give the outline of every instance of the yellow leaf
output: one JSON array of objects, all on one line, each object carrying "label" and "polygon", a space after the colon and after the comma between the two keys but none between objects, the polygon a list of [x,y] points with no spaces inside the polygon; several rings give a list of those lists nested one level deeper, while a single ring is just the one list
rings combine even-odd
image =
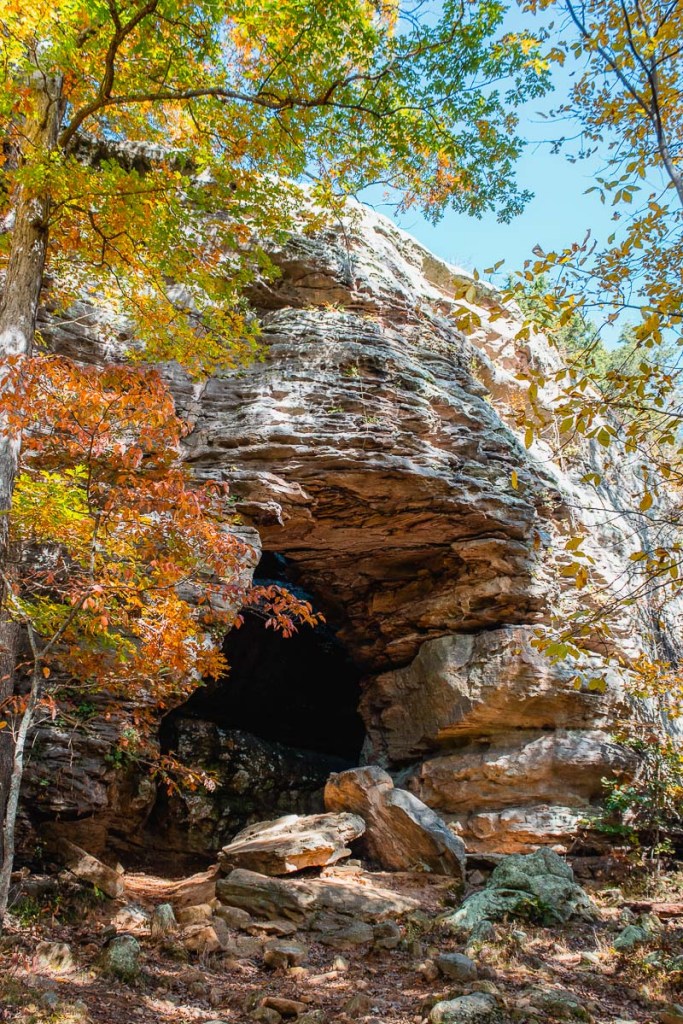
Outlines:
[{"label": "yellow leaf", "polygon": [[46,665],[42,670],[42,675],[43,673],[44,678],[49,678],[50,674],[50,670]]},{"label": "yellow leaf", "polygon": [[641,500],[639,507],[640,511],[644,512],[648,510],[652,507],[653,501],[653,497],[650,492],[646,492]]},{"label": "yellow leaf", "polygon": [[526,449],[530,448],[533,443],[534,439],[534,432],[532,426],[527,426],[525,433],[525,437],[524,442]]},{"label": "yellow leaf", "polygon": [[511,473],[511,484],[513,489],[517,490],[519,485],[517,471],[513,470]]}]

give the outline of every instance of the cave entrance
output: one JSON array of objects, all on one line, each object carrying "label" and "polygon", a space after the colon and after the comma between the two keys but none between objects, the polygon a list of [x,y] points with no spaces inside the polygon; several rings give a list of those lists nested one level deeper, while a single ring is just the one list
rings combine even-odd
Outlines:
[{"label": "cave entrance", "polygon": [[[246,825],[292,813],[306,814],[324,811],[323,790],[330,773],[358,765],[364,736],[363,724],[357,709],[360,696],[360,672],[331,625],[303,626],[289,639],[267,628],[255,612],[246,611],[242,627],[230,631],[224,642],[224,651],[230,668],[226,675],[197,689],[186,703],[166,715],[160,733],[162,749],[173,752],[182,763],[206,769],[218,783],[212,792],[160,792],[148,825],[148,833],[154,836],[153,862],[175,872],[194,870],[215,860],[215,853]],[[254,576],[257,582],[282,584],[324,613],[325,609],[304,590],[294,568],[281,555],[265,554]]]},{"label": "cave entrance", "polygon": [[[224,643],[224,651],[230,668],[226,676],[197,690],[182,709],[183,714],[211,721],[223,729],[237,729],[285,746],[330,755],[355,766],[358,762],[364,735],[363,723],[357,710],[360,696],[360,673],[330,625],[303,626],[289,639],[266,627],[258,614],[246,610],[243,625],[229,633]],[[283,556],[265,553],[254,576],[256,583],[279,583],[320,607],[298,583],[295,572]]]}]

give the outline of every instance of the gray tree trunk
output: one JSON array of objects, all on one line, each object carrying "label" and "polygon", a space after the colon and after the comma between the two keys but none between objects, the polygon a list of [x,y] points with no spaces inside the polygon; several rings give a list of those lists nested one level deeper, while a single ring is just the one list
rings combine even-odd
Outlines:
[{"label": "gray tree trunk", "polygon": [[[11,246],[0,310],[0,393],[7,385],[7,358],[31,355],[48,244],[50,201],[49,192],[33,196],[21,187],[14,199],[14,220],[11,237]],[[21,163],[28,164],[38,161],[56,148],[61,111],[61,82],[36,73],[30,83],[34,97],[33,114],[22,126]],[[21,435],[9,429],[0,416],[0,568],[7,579],[11,574],[9,542],[9,514],[21,443]],[[13,693],[18,630],[4,611],[0,616],[0,703]],[[10,729],[0,730],[0,817],[4,822],[15,746]],[[3,594],[2,609],[7,608]],[[0,858],[4,854],[0,842]]]}]

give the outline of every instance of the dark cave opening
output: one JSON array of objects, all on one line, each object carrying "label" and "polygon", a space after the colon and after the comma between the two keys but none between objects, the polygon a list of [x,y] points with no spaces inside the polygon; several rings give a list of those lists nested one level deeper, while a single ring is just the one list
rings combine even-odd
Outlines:
[{"label": "dark cave opening", "polygon": [[[210,721],[224,729],[237,729],[286,746],[334,756],[357,765],[364,736],[363,724],[357,709],[360,696],[360,671],[338,639],[333,628],[328,623],[312,627],[303,624],[291,638],[267,628],[257,613],[246,611],[242,627],[231,630],[224,643],[224,652],[230,667],[226,677],[200,687],[179,711],[184,715]],[[298,582],[295,571],[281,555],[265,553],[254,576],[256,582],[280,584],[309,600],[318,611],[319,606]]]}]

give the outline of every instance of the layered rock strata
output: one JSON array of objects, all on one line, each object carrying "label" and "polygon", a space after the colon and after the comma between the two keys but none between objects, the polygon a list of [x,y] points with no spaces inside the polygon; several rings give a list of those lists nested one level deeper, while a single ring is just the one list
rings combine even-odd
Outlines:
[{"label": "layered rock strata", "polygon": [[[637,539],[620,528],[617,497],[640,486],[626,459],[607,467],[594,442],[576,450],[571,465],[555,463],[549,443],[542,438],[527,451],[514,423],[528,404],[527,384],[517,378],[522,369],[552,369],[556,357],[541,335],[519,344],[515,309],[502,306],[493,289],[436,258],[384,217],[353,206],[344,222],[313,237],[302,234],[270,252],[281,276],[252,288],[251,300],[262,323],[263,361],[197,386],[174,367],[166,368],[180,412],[192,423],[186,456],[197,478],[228,481],[244,526],[257,533],[264,552],[277,553],[321,608],[346,655],[364,676],[361,709],[367,735],[362,759],[391,771],[400,784],[448,819],[472,850],[516,851],[542,844],[566,844],[600,799],[603,779],[630,771],[630,758],[610,737],[616,721],[631,713],[620,673],[608,670],[606,691],[591,689],[590,680],[605,669],[599,655],[577,667],[586,682],[576,687],[577,665],[551,664],[533,647],[534,628],[591,600],[558,573],[569,559],[563,541],[582,525],[598,579],[609,589],[625,572]],[[274,805],[233,813],[240,799],[230,790],[234,759],[219,757],[222,782],[214,795],[189,796],[173,819],[173,848],[218,849],[242,825],[277,813],[318,811],[322,780],[278,785],[278,758],[273,759]],[[96,345],[98,320],[80,317],[76,339],[67,324],[51,332],[55,348],[82,352]],[[614,650],[627,659],[639,650],[638,608],[616,630]],[[216,722],[186,727],[185,757],[202,759],[203,730],[215,738]],[[581,476],[598,467],[606,481],[598,495],[583,493]],[[244,797],[253,802],[259,778],[245,783]],[[291,796],[302,790],[311,794],[310,805]],[[95,820],[107,814],[90,804]]]}]

